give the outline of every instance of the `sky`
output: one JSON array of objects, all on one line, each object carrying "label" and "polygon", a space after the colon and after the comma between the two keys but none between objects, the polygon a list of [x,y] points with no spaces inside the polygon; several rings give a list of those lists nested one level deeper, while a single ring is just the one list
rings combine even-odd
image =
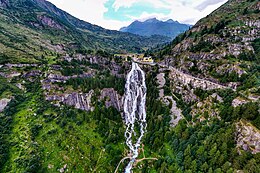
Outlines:
[{"label": "sky", "polygon": [[171,19],[176,20],[181,23],[184,23],[193,25],[200,19],[206,16],[226,2],[228,0],[48,0],[59,8],[82,20],[101,26],[107,29],[119,30],[122,26],[128,26],[132,22],[136,20],[144,21],[144,20],[155,17],[160,20],[166,20]]}]

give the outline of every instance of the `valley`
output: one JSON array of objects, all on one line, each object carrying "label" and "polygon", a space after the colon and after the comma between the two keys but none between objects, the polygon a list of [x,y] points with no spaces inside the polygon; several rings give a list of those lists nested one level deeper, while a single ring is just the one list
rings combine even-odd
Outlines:
[{"label": "valley", "polygon": [[208,172],[217,173],[226,172],[257,173],[260,169],[260,93],[260,67],[260,48],[259,19],[260,5],[257,0],[230,0],[169,43],[169,39],[160,36],[148,37],[108,30],[77,19],[44,0],[0,0],[0,172],[7,173],[18,172],[40,173],[51,172],[87,172],[100,173],[115,172],[138,173],[168,173],[175,172],[179,173]]}]

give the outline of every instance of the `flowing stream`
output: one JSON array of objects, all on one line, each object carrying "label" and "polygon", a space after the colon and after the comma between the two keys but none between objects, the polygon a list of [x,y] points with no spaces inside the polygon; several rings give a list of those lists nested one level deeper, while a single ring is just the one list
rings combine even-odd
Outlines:
[{"label": "flowing stream", "polygon": [[133,62],[132,63],[132,68],[128,75],[127,74],[127,79],[125,87],[124,113],[124,115],[126,126],[125,136],[126,140],[126,145],[129,147],[130,151],[130,157],[131,157],[130,161],[125,169],[125,173],[131,173],[132,168],[138,156],[138,150],[140,146],[141,140],[146,130],[146,110],[145,106],[146,100],[146,92],[147,90],[145,82],[145,74],[143,70],[139,67],[137,63]]}]

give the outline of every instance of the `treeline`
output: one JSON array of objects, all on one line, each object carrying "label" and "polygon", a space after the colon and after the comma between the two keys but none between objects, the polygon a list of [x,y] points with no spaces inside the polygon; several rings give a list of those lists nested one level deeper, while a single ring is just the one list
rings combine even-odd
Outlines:
[{"label": "treeline", "polygon": [[66,83],[66,85],[70,85],[72,86],[74,90],[81,89],[82,89],[83,92],[89,92],[92,88],[93,90],[98,89],[109,88],[113,88],[117,91],[118,91],[120,95],[123,95],[124,93],[124,87],[125,81],[123,78],[119,78],[111,75],[102,76],[104,75],[100,76],[96,76],[92,78],[73,78],[69,79]]},{"label": "treeline", "polygon": [[73,59],[73,60],[70,61],[72,62],[65,61],[61,61],[56,64],[61,65],[62,68],[61,73],[62,75],[67,76],[78,75],[83,74],[85,68],[80,66],[83,65],[89,67],[93,69],[101,70],[101,69],[100,65],[96,64],[93,64],[88,61],[89,60],[84,60],[80,61],[80,60]]},{"label": "treeline", "polygon": [[165,168],[164,170],[176,172],[214,172],[234,172],[236,168],[236,170],[242,170],[246,172],[258,172],[260,160],[259,159],[259,154],[253,155],[247,152],[243,152],[239,156],[236,146],[234,137],[235,129],[233,124],[229,124],[219,120],[215,120],[210,126],[206,124],[200,123],[195,126],[187,128],[184,122],[180,123],[174,130],[171,136],[172,138],[169,143],[174,152],[174,158],[168,157],[164,162],[170,165],[167,169]]},{"label": "treeline", "polygon": [[150,150],[156,151],[163,146],[165,140],[164,139],[164,135],[162,134],[165,134],[169,128],[170,119],[170,109],[160,101],[158,100],[159,94],[157,86],[158,85],[154,79],[156,79],[156,73],[150,72],[152,73],[150,73],[146,75],[147,92],[147,101],[146,105],[147,109],[147,132],[145,136],[145,144],[148,145]]}]

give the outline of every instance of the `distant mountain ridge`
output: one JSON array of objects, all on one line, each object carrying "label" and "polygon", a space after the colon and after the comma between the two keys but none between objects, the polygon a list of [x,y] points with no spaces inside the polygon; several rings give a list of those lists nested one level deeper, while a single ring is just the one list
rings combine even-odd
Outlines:
[{"label": "distant mountain ridge", "polygon": [[122,27],[120,30],[120,31],[125,32],[127,32],[143,36],[148,36],[157,35],[166,36],[171,38],[175,38],[178,35],[184,32],[190,28],[192,26],[191,25],[179,23],[178,21],[173,21],[175,20],[170,19],[166,21],[161,21],[155,18],[151,18],[142,22],[143,21],[135,21],[128,26],[126,27]]}]

